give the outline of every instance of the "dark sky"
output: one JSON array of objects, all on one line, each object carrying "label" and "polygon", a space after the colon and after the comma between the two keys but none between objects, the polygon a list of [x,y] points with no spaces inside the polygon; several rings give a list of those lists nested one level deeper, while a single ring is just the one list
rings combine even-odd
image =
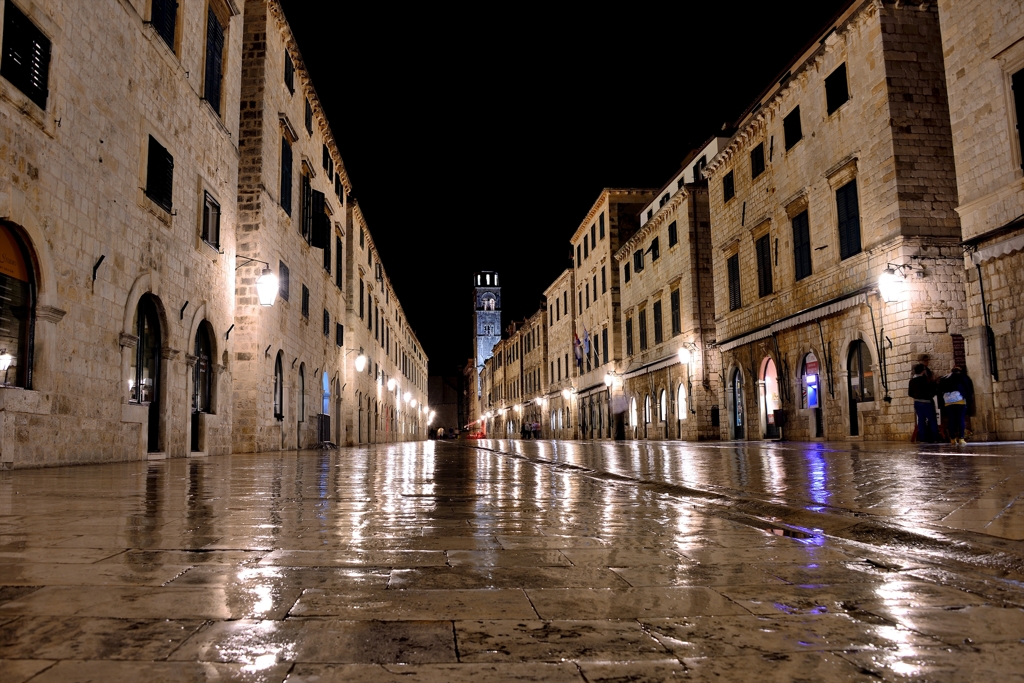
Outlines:
[{"label": "dark sky", "polygon": [[472,355],[471,276],[476,270],[496,270],[502,276],[504,323],[535,313],[544,290],[569,263],[569,239],[603,187],[662,187],[681,164],[687,152],[736,119],[848,0],[792,0],[786,3],[663,3],[649,8],[635,2],[567,11],[549,5],[499,14],[490,5],[479,17],[466,13],[466,6],[409,8],[383,3],[343,4],[344,12],[325,17],[323,2],[281,0],[334,132],[359,202],[409,320],[429,355],[431,374],[450,371]]}]

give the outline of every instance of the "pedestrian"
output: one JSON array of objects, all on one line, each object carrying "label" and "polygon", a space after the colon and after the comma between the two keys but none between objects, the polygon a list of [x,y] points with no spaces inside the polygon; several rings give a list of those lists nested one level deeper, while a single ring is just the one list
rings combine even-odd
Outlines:
[{"label": "pedestrian", "polygon": [[913,398],[916,418],[916,432],[918,442],[933,443],[938,440],[938,436],[934,398],[936,394],[936,387],[927,374],[927,367],[922,363],[917,363],[913,369],[913,375],[909,383],[908,395]]},{"label": "pedestrian", "polygon": [[939,383],[939,397],[943,407],[943,421],[946,425],[948,436],[952,444],[966,445],[964,435],[967,400],[970,390],[960,367],[954,366],[949,374],[942,378]]},{"label": "pedestrian", "polygon": [[532,424],[533,438],[538,441],[541,437],[541,427],[539,421],[534,421]]}]

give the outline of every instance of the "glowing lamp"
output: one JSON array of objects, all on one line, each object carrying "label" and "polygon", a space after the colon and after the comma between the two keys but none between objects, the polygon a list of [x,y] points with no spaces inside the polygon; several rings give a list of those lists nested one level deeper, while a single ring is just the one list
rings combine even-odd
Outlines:
[{"label": "glowing lamp", "polygon": [[612,375],[609,373],[604,376],[604,382],[607,387],[611,387],[613,383],[614,379]]},{"label": "glowing lamp", "polygon": [[417,401],[416,399],[412,399],[410,403],[411,407],[415,408],[417,405]]},{"label": "glowing lamp", "polygon": [[279,289],[279,284],[277,276],[266,266],[262,271],[261,275],[257,278],[256,283],[257,293],[261,306],[272,306],[276,299]]},{"label": "glowing lamp", "polygon": [[0,370],[2,370],[4,374],[3,386],[7,386],[7,373],[13,362],[13,356],[5,350],[0,355]]},{"label": "glowing lamp", "polygon": [[571,391],[568,389],[563,389],[562,394],[563,398],[567,400],[571,397]]},{"label": "glowing lamp", "polygon": [[365,354],[360,353],[355,360],[355,368],[357,372],[362,372],[366,366],[367,360]]},{"label": "glowing lamp", "polygon": [[879,292],[883,300],[888,303],[894,303],[899,301],[903,291],[904,277],[896,272],[893,268],[889,267],[879,276],[878,287],[879,285]]},{"label": "glowing lamp", "polygon": [[406,391],[404,395],[404,399],[405,403],[409,404],[412,398],[411,392]]},{"label": "glowing lamp", "polygon": [[688,365],[691,361],[692,357],[692,353],[687,347],[681,347],[678,349],[678,353],[679,363]]},{"label": "glowing lamp", "polygon": [[394,378],[390,378],[387,383],[387,387],[388,391],[394,391],[396,385],[396,381]]}]

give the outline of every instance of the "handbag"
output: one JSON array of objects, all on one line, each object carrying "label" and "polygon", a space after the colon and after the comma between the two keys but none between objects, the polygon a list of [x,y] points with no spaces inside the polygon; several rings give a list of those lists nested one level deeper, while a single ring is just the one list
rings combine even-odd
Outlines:
[{"label": "handbag", "polygon": [[960,391],[952,391],[943,393],[943,402],[948,405],[949,404],[953,404],[965,402]]}]

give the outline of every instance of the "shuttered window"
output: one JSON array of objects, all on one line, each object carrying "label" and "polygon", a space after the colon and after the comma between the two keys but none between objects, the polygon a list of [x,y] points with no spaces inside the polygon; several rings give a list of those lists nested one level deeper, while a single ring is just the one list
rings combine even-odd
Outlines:
[{"label": "shuttered window", "polygon": [[212,9],[208,9],[206,56],[206,63],[204,83],[204,97],[219,115],[221,112],[221,101],[223,66],[224,36],[224,30]]},{"label": "shuttered window", "polygon": [[1021,155],[1021,167],[1024,168],[1024,68],[1014,73],[1011,78],[1012,87],[1014,99],[1016,118],[1016,127],[1019,147]]},{"label": "shuttered window", "polygon": [[[329,251],[330,241],[330,219],[326,212],[326,201],[325,194],[314,189],[311,194],[311,226],[310,243],[312,247]],[[329,262],[327,269],[329,272]]]},{"label": "shuttered window", "polygon": [[751,171],[751,175],[752,179],[756,178],[765,171],[765,153],[763,141],[755,147],[750,153]]},{"label": "shuttered window", "polygon": [[[173,51],[174,44],[178,3],[174,0],[152,0],[151,9],[151,23],[158,34]],[[8,1],[7,6],[12,6]]]},{"label": "shuttered window", "polygon": [[773,293],[771,253],[771,246],[770,235],[766,234],[757,240],[755,244],[756,249],[757,269],[759,298]]},{"label": "shuttered window", "polygon": [[359,281],[359,315],[360,319],[364,319],[365,315],[365,302],[364,298],[365,288],[364,282],[361,278]]},{"label": "shuttered window", "polygon": [[599,216],[599,235],[600,239],[604,239],[605,235],[605,216],[603,212]]},{"label": "shuttered window", "polygon": [[671,331],[673,337],[681,333],[681,321],[680,290],[673,290],[670,295],[671,319]]},{"label": "shuttered window", "polygon": [[290,93],[294,94],[294,66],[292,61],[288,52],[286,51],[284,55],[284,82]]},{"label": "shuttered window", "polygon": [[148,148],[147,179],[146,194],[157,205],[169,212],[172,210],[173,171],[174,164],[173,158],[167,150],[150,135]]},{"label": "shuttered window", "polygon": [[329,234],[328,237],[325,241],[323,249],[323,265],[324,269],[327,273],[331,273],[333,262],[331,250],[332,245],[332,241]]},{"label": "shuttered window", "polygon": [[644,254],[642,250],[636,250],[633,255],[633,270],[635,273],[639,273],[643,271],[644,267]]},{"label": "shuttered window", "polygon": [[647,338],[647,323],[646,310],[640,310],[638,314],[638,325],[639,347],[642,352],[648,348]]},{"label": "shuttered window", "polygon": [[841,187],[836,192],[836,197],[841,261],[861,252],[861,239],[856,180],[852,181]]},{"label": "shuttered window", "polygon": [[678,231],[677,224],[674,220],[668,227],[668,243],[669,247],[671,247],[678,243]]},{"label": "shuttered window", "polygon": [[633,330],[632,318],[627,318],[625,325],[626,351],[628,356],[632,356],[634,353]]},{"label": "shuttered window", "polygon": [[322,164],[329,180],[333,180],[334,164],[333,159],[327,146],[323,144],[322,155]]},{"label": "shuttered window", "polygon": [[849,99],[846,64],[844,63],[838,67],[825,79],[826,101],[828,114],[830,115]]},{"label": "shuttered window", "polygon": [[209,192],[204,192],[203,222],[202,227],[202,239],[209,244],[217,248],[219,247],[220,229],[220,220],[221,208],[218,202],[211,196]]},{"label": "shuttered window", "polygon": [[323,332],[324,336],[329,337],[330,333],[330,314],[325,308],[323,311]]},{"label": "shuttered window", "polygon": [[798,281],[809,276],[812,272],[811,251],[809,232],[808,212],[805,210],[792,219],[795,268],[795,279]]},{"label": "shuttered window", "polygon": [[662,306],[661,301],[657,300],[653,305],[654,344],[660,344],[663,340]]},{"label": "shuttered window", "polygon": [[300,231],[307,243],[311,242],[313,229],[313,215],[312,202],[313,192],[309,176],[304,173],[301,176]]},{"label": "shuttered window", "polygon": [[309,315],[309,290],[306,285],[302,285],[301,292],[301,313],[303,317],[308,319]]},{"label": "shuttered window", "polygon": [[654,237],[651,243],[650,249],[652,262],[657,260],[660,256],[659,237]]},{"label": "shuttered window", "polygon": [[290,272],[288,267],[284,263],[279,261],[279,271],[278,275],[279,283],[279,295],[283,300],[288,301],[289,299],[290,283]]},{"label": "shuttered window", "polygon": [[343,261],[343,244],[341,238],[336,236],[335,241],[335,281],[336,285],[339,289],[343,289],[343,271],[342,267]]},{"label": "shuttered window", "polygon": [[727,264],[729,299],[729,310],[732,311],[741,308],[739,259],[737,254],[728,258]]},{"label": "shuttered window", "polygon": [[794,146],[802,137],[802,130],[800,118],[800,109],[798,105],[790,114],[785,117],[783,123],[785,147],[787,151]]},{"label": "shuttered window", "polygon": [[2,56],[0,60],[0,74],[15,86],[40,108],[45,109],[48,96],[48,73],[51,51],[51,42],[15,5],[8,0],[5,4]]},{"label": "shuttered window", "polygon": [[625,283],[629,283],[631,279],[631,270],[630,265],[628,262],[624,265],[623,274],[623,279]]},{"label": "shuttered window", "polygon": [[601,270],[601,292],[602,294],[606,293],[607,289],[606,274],[606,267],[602,265]]},{"label": "shuttered window", "polygon": [[311,104],[308,98],[305,101],[305,126],[309,135],[312,135],[313,129],[313,113],[312,109]]},{"label": "shuttered window", "polygon": [[723,202],[727,202],[732,199],[735,195],[734,178],[733,171],[729,171],[723,178],[722,186],[723,188]]},{"label": "shuttered window", "polygon": [[335,330],[336,344],[339,348],[344,346],[344,327],[341,323],[336,323]]},{"label": "shuttered window", "polygon": [[282,137],[281,169],[280,172],[281,183],[280,192],[280,204],[285,213],[290,216],[292,212],[292,169],[293,163],[291,146],[286,138]]},{"label": "shuttered window", "polygon": [[608,331],[607,327],[602,330],[602,333],[603,363],[607,364],[609,362],[608,339]]}]

